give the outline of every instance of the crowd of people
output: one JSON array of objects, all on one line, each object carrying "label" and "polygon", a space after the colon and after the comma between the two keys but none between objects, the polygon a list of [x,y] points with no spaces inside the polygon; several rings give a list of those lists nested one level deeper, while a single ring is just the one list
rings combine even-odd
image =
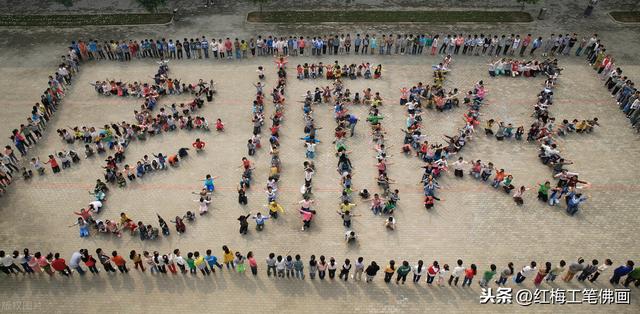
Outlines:
[{"label": "crowd of people", "polygon": [[604,85],[608,90],[613,98],[615,98],[620,110],[623,112],[630,121],[631,127],[640,133],[640,97],[640,93],[635,84],[628,76],[623,75],[623,69],[616,65],[615,58],[608,53],[604,45],[597,39],[597,35],[594,35],[590,42],[593,41],[593,45],[587,50],[587,59],[590,66],[598,73],[598,77],[605,82]]},{"label": "crowd of people", "polygon": [[206,277],[224,270],[244,275],[248,267],[254,277],[259,275],[259,268],[265,267],[267,277],[294,279],[302,280],[306,278],[324,280],[327,276],[332,281],[336,279],[346,281],[364,281],[370,284],[381,271],[385,283],[404,284],[411,273],[411,280],[415,285],[424,280],[428,286],[457,286],[462,278],[461,287],[470,287],[477,276],[479,287],[485,288],[491,285],[502,286],[520,286],[529,278],[537,289],[544,283],[554,285],[558,276],[564,283],[571,283],[574,278],[585,285],[587,281],[594,283],[603,275],[609,277],[609,282],[614,286],[621,285],[628,288],[632,284],[640,288],[640,268],[630,259],[616,267],[611,259],[586,261],[582,257],[569,261],[561,260],[554,264],[550,260],[539,266],[535,260],[517,269],[512,261],[500,268],[494,264],[487,265],[486,269],[480,269],[475,263],[465,264],[461,258],[451,265],[437,261],[426,263],[422,260],[412,263],[406,260],[397,263],[394,259],[380,266],[375,261],[365,262],[363,257],[356,258],[353,262],[347,257],[340,263],[334,256],[329,257],[310,255],[308,260],[303,260],[302,255],[285,253],[279,256],[272,252],[266,257],[264,263],[259,263],[251,250],[244,255],[240,252],[231,250],[227,245],[222,245],[220,258],[208,248],[203,254],[199,251],[183,253],[179,248],[170,252],[148,251],[138,252],[131,249],[128,259],[115,250],[109,254],[101,248],[97,248],[94,254],[85,248],[73,252],[68,261],[58,252],[41,253],[40,251],[33,253],[26,247],[22,252],[16,250],[11,253],[0,251],[0,270],[8,276],[20,274],[36,278],[45,274],[52,278],[56,273],[63,277],[69,278],[76,274],[83,276],[90,272],[97,277],[102,272],[127,275],[134,269],[139,272],[159,275],[178,274],[196,276],[200,274]]},{"label": "crowd of people", "polygon": [[369,62],[358,64],[360,65],[352,64],[348,65],[344,64],[341,68],[337,61],[333,65],[331,64],[324,65],[322,61],[317,64],[313,63],[310,66],[308,63],[298,64],[296,68],[297,78],[301,80],[308,79],[325,78],[328,80],[332,80],[346,78],[353,80],[360,78],[369,79],[377,79],[381,78],[382,68],[380,64],[373,69],[373,77],[372,74],[372,67]]},{"label": "crowd of people", "polygon": [[112,40],[100,42],[94,39],[73,41],[70,48],[75,50],[85,60],[100,60],[129,61],[136,58],[193,59],[240,59],[259,56],[311,56],[356,54],[365,55],[417,55],[428,54],[483,56],[533,56],[540,47],[543,56],[569,55],[575,53],[571,50],[576,47],[575,55],[580,55],[592,44],[586,37],[578,38],[578,34],[552,34],[547,38],[535,37],[530,34],[521,37],[520,34],[420,34],[358,34],[353,35],[344,33],[319,36],[291,36],[259,35],[248,39],[230,38],[209,39],[204,36],[194,38],[172,39]]}]

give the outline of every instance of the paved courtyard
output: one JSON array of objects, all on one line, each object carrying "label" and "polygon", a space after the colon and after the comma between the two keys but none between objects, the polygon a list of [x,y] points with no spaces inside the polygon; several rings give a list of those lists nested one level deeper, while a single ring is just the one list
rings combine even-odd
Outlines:
[{"label": "paved courtyard", "polygon": [[[560,140],[562,154],[575,163],[569,167],[593,186],[584,192],[590,197],[575,217],[569,217],[561,207],[548,207],[535,199],[536,184],[551,179],[551,171],[537,160],[537,145],[512,141],[498,142],[479,133],[460,153],[465,159],[489,161],[515,175],[514,184],[533,187],[525,196],[525,206],[517,207],[510,196],[467,177],[461,180],[448,173],[441,180],[440,201],[430,213],[422,207],[421,163],[400,153],[406,109],[397,105],[400,87],[432,81],[431,65],[440,61],[440,57],[424,56],[345,56],[293,57],[289,60],[286,118],[280,132],[282,168],[279,200],[286,212],[276,221],[268,221],[265,231],[239,235],[237,217],[248,212],[266,212],[264,186],[268,175],[269,155],[265,147],[251,159],[256,167],[248,206],[238,206],[236,188],[241,175],[240,167],[251,132],[251,103],[254,97],[257,65],[265,65],[267,89],[272,88],[277,74],[271,58],[256,58],[242,61],[188,60],[170,61],[170,76],[189,82],[214,79],[219,93],[198,112],[211,122],[220,117],[227,125],[224,133],[180,130],[130,144],[125,162],[132,164],[146,154],[173,152],[192,143],[198,137],[207,142],[207,151],[192,154],[177,168],[146,176],[122,189],[113,187],[100,219],[116,219],[123,210],[133,219],[156,225],[156,212],[167,219],[198,208],[191,192],[198,191],[205,173],[218,176],[211,212],[187,227],[187,232],[148,242],[125,234],[120,238],[98,235],[79,239],[73,213],[90,202],[87,192],[102,174],[103,157],[88,159],[60,173],[15,182],[0,200],[0,248],[6,251],[26,247],[34,251],[60,251],[66,259],[78,248],[117,250],[124,256],[130,249],[166,252],[178,247],[184,252],[211,249],[220,257],[222,244],[241,252],[253,251],[259,263],[260,277],[223,272],[210,277],[130,275],[75,278],[3,278],[0,282],[0,312],[44,311],[64,313],[108,311],[157,311],[190,312],[210,310],[284,312],[418,313],[427,310],[447,312],[601,312],[610,311],[636,313],[639,309],[638,289],[631,288],[631,305],[571,305],[557,306],[479,305],[478,276],[470,288],[443,288],[383,283],[381,271],[373,283],[279,280],[266,277],[264,259],[269,253],[333,256],[339,261],[360,256],[384,266],[389,259],[454,264],[457,258],[478,265],[481,273],[493,262],[500,269],[512,260],[518,269],[533,259],[540,265],[547,261],[612,258],[615,267],[628,258],[639,261],[638,236],[638,138],[584,58],[560,57],[560,66],[564,68],[554,93],[553,115],[560,120],[598,117],[602,126],[590,134],[572,134]],[[332,141],[335,124],[329,104],[314,106],[314,116],[319,127],[314,192],[317,213],[311,229],[302,233],[295,204],[300,198],[299,188],[303,181],[303,127],[301,101],[305,92],[330,83],[326,80],[296,80],[294,68],[299,62],[369,63],[383,65],[382,80],[345,80],[345,87],[355,92],[369,87],[385,99],[383,124],[391,147],[389,174],[400,191],[396,232],[385,231],[382,218],[371,215],[366,202],[357,205],[353,228],[360,235],[356,245],[346,245],[338,207],[340,188]],[[0,107],[0,132],[5,135],[25,118],[71,39],[92,37],[93,28],[52,31],[0,29],[3,47],[0,51]],[[156,71],[155,61],[144,60],[122,63],[104,61],[84,64],[40,143],[29,155],[42,157],[69,147],[81,152],[82,146],[63,143],[54,130],[78,125],[97,126],[133,118],[133,110],[141,105],[140,99],[99,96],[88,83],[107,78],[148,82]],[[456,57],[444,86],[465,92],[482,79],[489,92],[481,118],[501,120],[528,127],[536,96],[542,87],[543,78],[490,78],[487,73],[487,57]],[[184,37],[198,35],[212,23],[219,27],[216,37],[232,34],[241,38],[255,33],[311,33],[309,26],[246,26],[239,15],[247,8],[225,6],[225,15],[195,15],[172,25],[155,28],[102,28],[102,38]],[[361,119],[354,137],[347,140],[355,170],[354,189],[368,188],[377,192],[375,158],[368,126],[363,122],[368,108],[353,105],[349,110]],[[640,78],[637,58],[638,38],[622,43],[618,39],[637,28],[615,24],[599,16],[592,26],[604,32],[604,41],[620,56],[621,64],[632,79]],[[463,124],[461,107],[447,112],[426,111],[424,129],[430,142],[439,142]],[[515,25],[508,32],[545,34],[553,28],[547,20],[529,25]],[[612,287],[606,281],[610,272],[596,284],[560,283],[543,287],[573,289]],[[504,32],[487,26],[466,25],[460,28],[440,26],[430,32],[450,30]],[[596,29],[576,23],[564,22],[563,31],[588,34]],[[167,96],[160,99],[162,105],[190,101],[190,96]],[[315,29],[326,33],[355,27],[334,25]],[[376,30],[387,33],[400,28],[377,25]],[[268,97],[265,116],[274,112]],[[407,31],[420,29],[421,25],[407,25]],[[31,35],[34,45],[19,39]],[[529,278],[523,288],[535,289]]]}]

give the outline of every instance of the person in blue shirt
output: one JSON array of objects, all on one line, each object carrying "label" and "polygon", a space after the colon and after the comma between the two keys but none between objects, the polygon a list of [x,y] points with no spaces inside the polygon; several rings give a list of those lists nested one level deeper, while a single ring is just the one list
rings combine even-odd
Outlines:
[{"label": "person in blue shirt", "polygon": [[211,271],[215,273],[215,269],[214,266],[216,266],[220,269],[222,269],[222,265],[217,261],[218,259],[216,256],[212,255],[212,253],[211,249],[208,249],[206,252],[205,260],[208,264],[211,270]]},{"label": "person in blue shirt", "polygon": [[585,196],[580,193],[575,193],[575,191],[571,191],[567,196],[567,208],[566,210],[568,214],[573,216],[579,209],[579,205],[583,202],[587,200],[587,196]]},{"label": "person in blue shirt", "polygon": [[349,125],[350,129],[350,136],[353,137],[355,133],[355,128],[358,121],[357,117],[355,115],[351,114],[350,114],[348,118]]},{"label": "person in blue shirt", "polygon": [[259,211],[256,215],[252,216],[252,219],[254,219],[256,223],[256,230],[259,231],[263,230],[265,225],[265,221],[269,219],[270,218],[269,214],[268,216],[263,216]]},{"label": "person in blue shirt", "polygon": [[625,265],[622,265],[618,267],[614,270],[613,276],[611,277],[610,282],[611,284],[615,285],[619,284],[620,278],[627,275],[632,271],[634,266],[634,262],[630,260],[628,260]]},{"label": "person in blue shirt", "polygon": [[204,182],[204,186],[207,190],[207,191],[211,193],[212,192],[215,190],[214,181],[217,177],[218,176],[212,176],[209,174],[207,174],[205,179]]},{"label": "person in blue shirt", "polygon": [[201,48],[204,53],[204,57],[207,58],[209,58],[209,45],[208,40],[204,37],[206,36],[202,36],[201,43]]}]

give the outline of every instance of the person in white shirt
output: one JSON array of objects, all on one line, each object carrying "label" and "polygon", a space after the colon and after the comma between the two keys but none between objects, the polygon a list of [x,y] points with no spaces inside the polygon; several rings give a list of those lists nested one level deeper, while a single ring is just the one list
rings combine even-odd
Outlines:
[{"label": "person in white shirt", "polygon": [[464,157],[459,157],[457,161],[452,164],[452,165],[454,168],[454,175],[457,177],[462,178],[464,175],[463,166],[469,162],[464,161],[463,158]]},{"label": "person in white shirt", "polygon": [[219,43],[214,39],[213,38],[210,44],[213,54],[216,59],[218,59]]},{"label": "person in white shirt", "polygon": [[421,260],[419,260],[417,265],[412,268],[413,273],[413,277],[412,279],[414,283],[418,283],[421,277],[426,274],[427,269],[428,268],[424,266],[424,262]]},{"label": "person in white shirt", "polygon": [[86,273],[85,272],[80,265],[82,254],[77,251],[72,254],[68,265],[72,270],[76,270],[80,275],[84,275]]},{"label": "person in white shirt", "polygon": [[8,275],[12,274],[23,273],[24,275],[24,271],[15,264],[14,259],[11,255],[6,254],[4,251],[0,250],[0,265],[1,271],[7,274]]},{"label": "person in white shirt", "polygon": [[533,260],[529,265],[524,266],[520,272],[518,272],[518,273],[514,279],[514,282],[518,284],[522,283],[526,278],[537,273],[538,271],[535,260],[534,262]]},{"label": "person in white shirt", "polygon": [[452,281],[456,287],[460,276],[464,274],[465,268],[463,265],[463,261],[460,259],[457,260],[457,265],[453,270],[450,277],[448,282],[450,287],[452,283]]},{"label": "person in white shirt", "polygon": [[103,205],[101,201],[97,200],[90,202],[88,207],[90,211],[91,211],[96,214],[99,213]]},{"label": "person in white shirt", "polygon": [[437,285],[439,286],[443,286],[444,281],[449,272],[449,268],[448,264],[444,264],[442,268],[440,269],[439,270],[437,274],[438,278],[436,282]]},{"label": "person in white shirt", "polygon": [[277,277],[284,278],[285,274],[286,262],[284,258],[280,255],[278,255],[276,261],[275,265],[276,267]]},{"label": "person in white shirt", "polygon": [[358,258],[355,264],[355,268],[354,275],[352,275],[352,277],[354,280],[361,281],[362,275],[364,271],[365,266],[363,257],[358,257]]},{"label": "person in white shirt", "polygon": [[185,273],[187,272],[186,267],[186,262],[182,256],[181,255],[179,250],[177,249],[176,248],[170,258],[172,260],[177,264],[181,271],[181,273]]}]

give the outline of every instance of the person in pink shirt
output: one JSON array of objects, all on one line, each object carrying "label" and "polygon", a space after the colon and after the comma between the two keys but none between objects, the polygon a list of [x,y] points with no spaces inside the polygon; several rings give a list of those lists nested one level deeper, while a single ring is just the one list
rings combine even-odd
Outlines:
[{"label": "person in pink shirt", "polygon": [[313,218],[315,211],[305,211],[301,209],[299,209],[300,214],[301,212],[303,225],[301,229],[303,231],[304,231],[310,227],[310,224]]},{"label": "person in pink shirt", "polygon": [[303,36],[301,36],[298,41],[299,55],[303,56],[304,55],[305,41]]},{"label": "person in pink shirt", "polygon": [[257,263],[253,255],[253,252],[251,251],[250,250],[247,254],[247,260],[250,267],[251,271],[254,276],[256,276],[258,271],[257,267]]},{"label": "person in pink shirt", "polygon": [[233,44],[230,38],[226,38],[225,42],[224,43],[225,48],[227,55],[227,59],[231,59],[232,57],[232,50]]}]

